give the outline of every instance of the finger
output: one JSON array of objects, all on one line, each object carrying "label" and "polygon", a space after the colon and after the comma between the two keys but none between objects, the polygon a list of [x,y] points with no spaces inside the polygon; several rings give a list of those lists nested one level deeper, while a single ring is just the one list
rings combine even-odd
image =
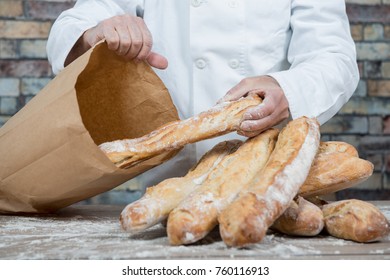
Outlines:
[{"label": "finger", "polygon": [[115,26],[115,28],[119,38],[119,43],[118,47],[116,51],[117,54],[123,56],[127,55],[131,47],[132,43],[132,39],[130,34],[127,28],[127,25],[121,24]]},{"label": "finger", "polygon": [[131,45],[126,55],[127,58],[132,59],[137,57],[143,45],[143,40],[142,33],[135,19],[133,19],[128,23],[127,28],[131,38]]},{"label": "finger", "polygon": [[285,111],[277,113],[276,112],[272,114],[261,119],[255,120],[248,120],[242,121],[238,130],[239,134],[249,137],[252,137],[260,132],[261,132],[280,123],[289,117],[289,113],[288,111]]},{"label": "finger", "polygon": [[119,47],[119,42],[120,42],[118,33],[117,32],[113,26],[109,25],[103,25],[102,30],[102,37],[105,39],[109,50],[117,51],[117,50]]},{"label": "finger", "polygon": [[243,120],[256,120],[264,118],[272,114],[273,113],[273,109],[271,106],[267,106],[265,102],[262,103],[254,107],[252,107],[246,110],[243,116]]},{"label": "finger", "polygon": [[90,47],[92,47],[99,42],[104,39],[104,35],[100,27],[98,25],[86,31],[85,32],[82,36],[84,37],[86,42],[89,46]]},{"label": "finger", "polygon": [[249,132],[238,130],[237,133],[242,136],[250,138],[254,137],[260,134],[266,130],[253,131]]},{"label": "finger", "polygon": [[152,51],[146,59],[150,66],[160,69],[166,69],[168,66],[168,60],[163,56],[159,54],[153,52]]},{"label": "finger", "polygon": [[243,121],[240,125],[239,130],[243,132],[244,133],[259,131],[262,131],[273,125],[273,119],[269,116],[259,120],[249,120]]},{"label": "finger", "polygon": [[242,80],[235,86],[228,91],[225,96],[220,99],[217,103],[227,102],[237,100],[242,97],[246,95],[252,88],[252,82],[251,78],[246,78]]},{"label": "finger", "polygon": [[152,36],[144,21],[140,18],[136,18],[135,20],[137,23],[140,33],[141,31],[142,41],[142,45],[140,50],[137,56],[137,59],[142,60],[146,59],[150,54],[152,48],[153,42]]},{"label": "finger", "polygon": [[248,109],[243,115],[243,119],[240,125],[240,130],[249,132],[252,131],[256,131],[260,130],[261,131],[270,126],[275,122],[275,107],[268,105],[264,102],[259,105]]}]

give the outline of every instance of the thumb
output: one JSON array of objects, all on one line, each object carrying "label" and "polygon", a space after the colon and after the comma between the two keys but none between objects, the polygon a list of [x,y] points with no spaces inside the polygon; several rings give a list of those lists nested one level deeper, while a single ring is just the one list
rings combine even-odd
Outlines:
[{"label": "thumb", "polygon": [[150,53],[146,59],[150,66],[160,69],[166,69],[168,66],[168,60],[163,56],[159,54],[152,52],[150,52]]},{"label": "thumb", "polygon": [[238,85],[228,91],[222,98],[217,101],[217,104],[225,102],[233,101],[238,99],[244,95],[245,95],[246,91],[241,89]]},{"label": "thumb", "polygon": [[252,83],[250,79],[244,79],[241,81],[227,92],[225,96],[224,96],[219,100],[218,100],[217,104],[224,102],[234,101],[239,99],[247,94],[252,88]]}]

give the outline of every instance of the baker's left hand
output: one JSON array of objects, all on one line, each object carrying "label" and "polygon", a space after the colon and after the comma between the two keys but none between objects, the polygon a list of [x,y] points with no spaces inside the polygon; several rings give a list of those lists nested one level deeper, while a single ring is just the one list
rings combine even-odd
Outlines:
[{"label": "baker's left hand", "polygon": [[254,93],[260,96],[264,101],[259,105],[248,109],[244,114],[238,133],[247,137],[253,137],[270,128],[278,124],[289,117],[289,106],[288,101],[282,89],[274,78],[267,76],[257,76],[243,79],[241,82],[228,91],[228,93],[220,100],[217,102],[223,102],[237,100],[242,97]]}]

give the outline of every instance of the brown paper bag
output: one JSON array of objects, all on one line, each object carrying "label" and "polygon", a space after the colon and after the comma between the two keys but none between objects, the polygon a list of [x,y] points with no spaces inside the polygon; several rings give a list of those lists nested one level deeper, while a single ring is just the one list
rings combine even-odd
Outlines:
[{"label": "brown paper bag", "polygon": [[51,212],[61,208],[111,189],[172,157],[175,153],[164,154],[146,161],[127,170],[118,169],[96,146],[104,142],[119,139],[141,137],[163,124],[178,119],[178,115],[167,89],[149,66],[143,63],[126,62],[108,50],[105,43],[101,43],[70,65],[53,80],[19,112],[0,129],[0,213],[23,212]]}]

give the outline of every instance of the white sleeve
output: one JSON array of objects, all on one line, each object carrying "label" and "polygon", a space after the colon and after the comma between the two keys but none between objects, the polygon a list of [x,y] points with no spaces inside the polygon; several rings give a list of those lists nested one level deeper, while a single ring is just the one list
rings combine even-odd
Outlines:
[{"label": "white sleeve", "polygon": [[126,13],[135,15],[140,12],[142,12],[143,6],[143,0],[78,0],[73,8],[65,11],[59,16],[53,25],[48,38],[47,47],[47,51],[49,62],[51,63],[54,73],[57,74],[64,68],[64,62],[70,51],[76,42],[85,31],[95,26],[103,20],[114,16],[124,14]]},{"label": "white sleeve", "polygon": [[324,123],[337,113],[344,104],[349,100],[357,86],[359,75],[356,59],[356,48],[350,34],[349,23],[345,9],[345,2],[340,0],[292,0],[291,23],[292,35],[288,51],[288,60],[291,65],[289,70],[269,74],[279,82],[289,102],[290,112],[293,118],[302,116],[317,117],[320,123]]}]

